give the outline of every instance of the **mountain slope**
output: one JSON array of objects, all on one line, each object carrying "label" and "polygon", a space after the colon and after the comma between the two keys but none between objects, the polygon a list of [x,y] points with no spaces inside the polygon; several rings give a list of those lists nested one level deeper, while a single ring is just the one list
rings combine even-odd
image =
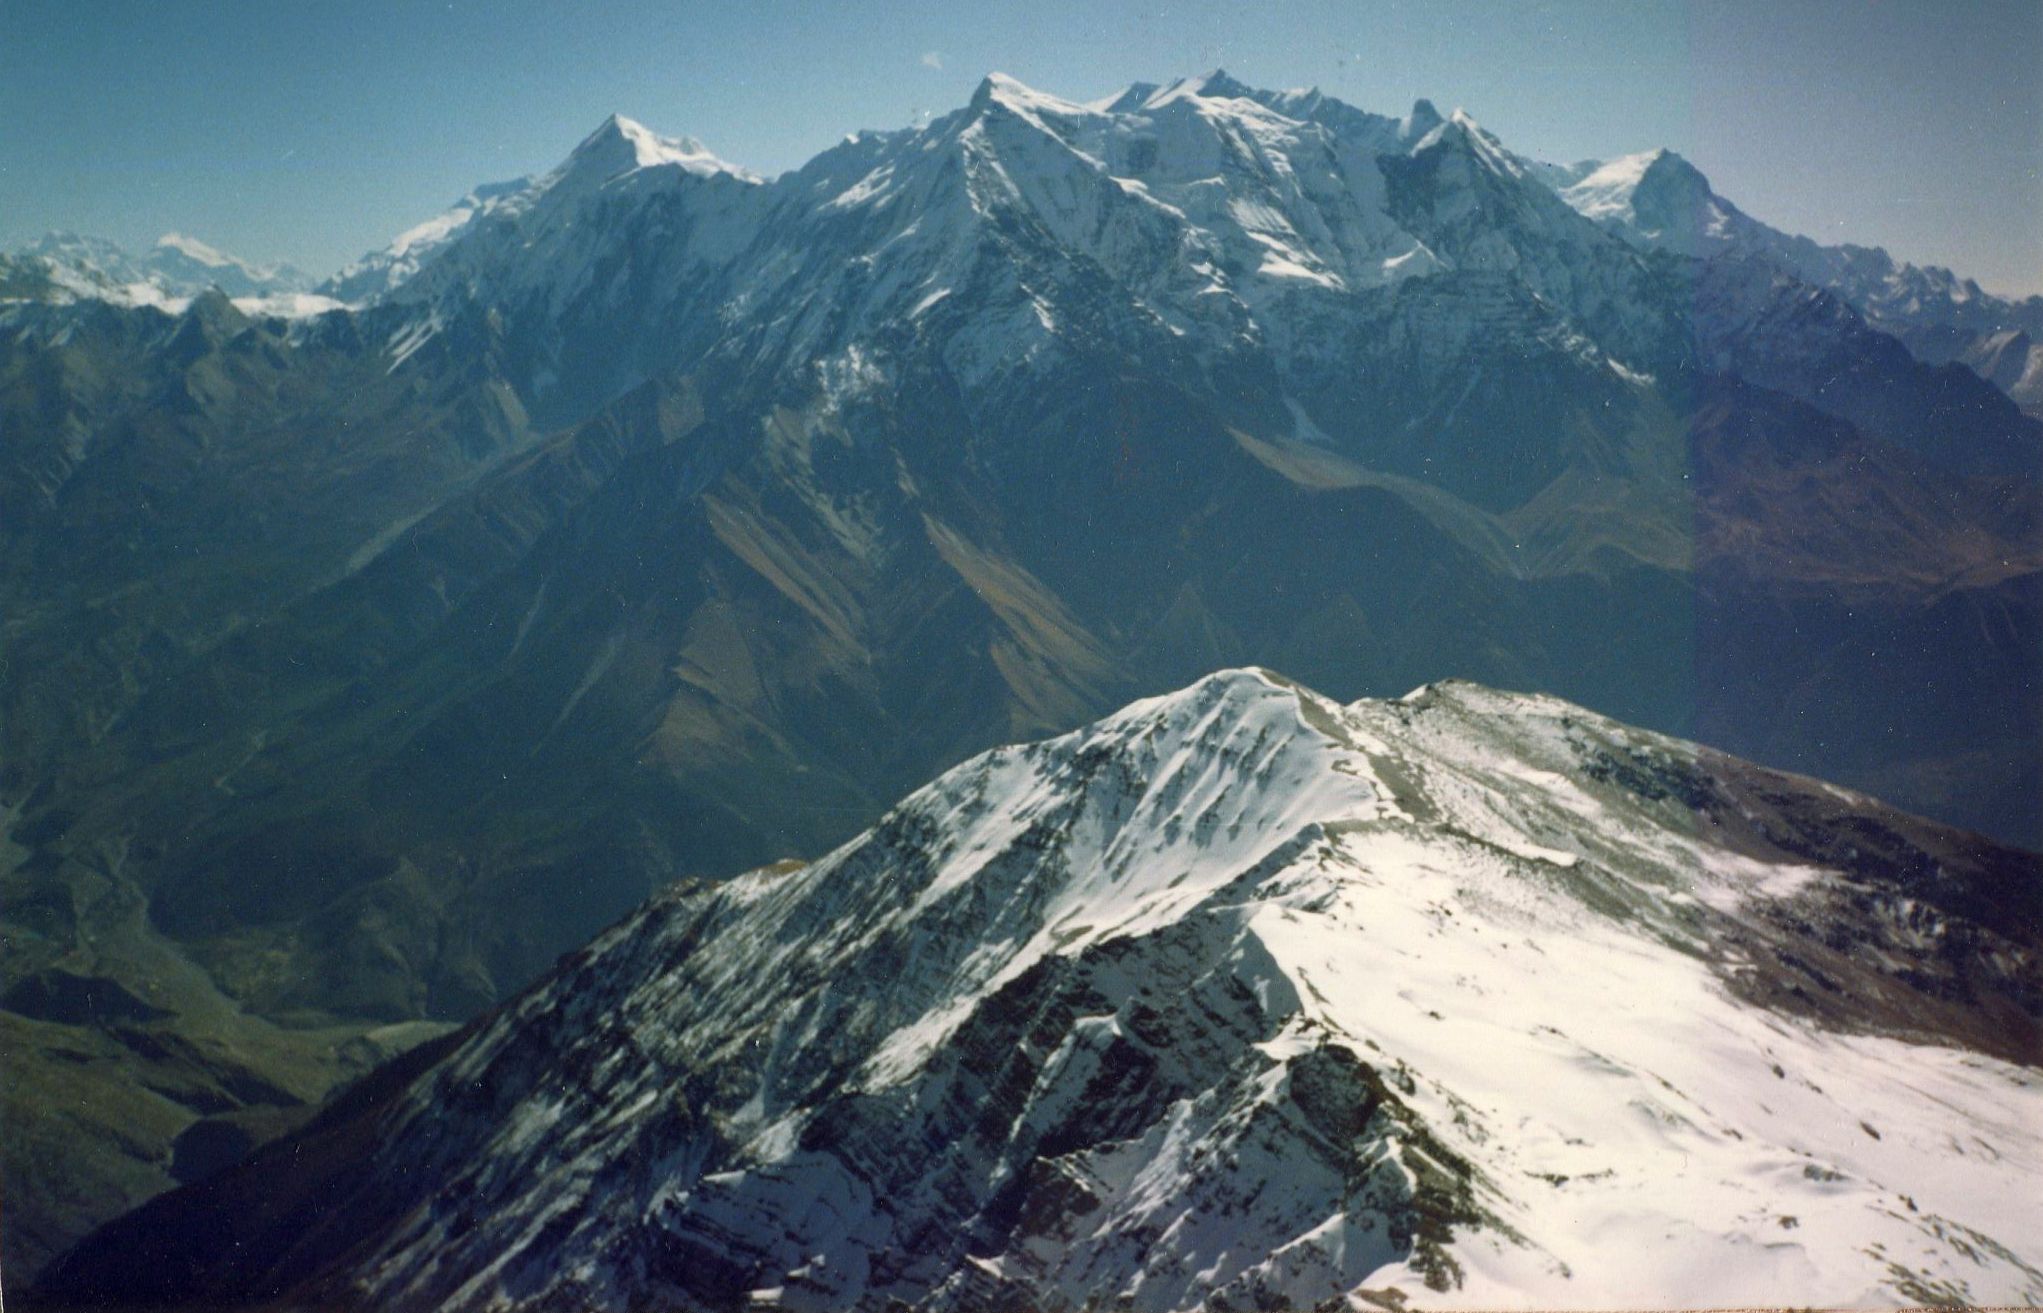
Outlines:
[{"label": "mountain slope", "polygon": [[1829,291],[1854,307],[1872,326],[1897,338],[1919,357],[1935,365],[1958,360],[1995,385],[2032,415],[2043,409],[2043,296],[2015,299],[1993,296],[1947,269],[1896,262],[1884,250],[1855,245],[1826,245],[1767,226],[1714,192],[1703,173],[1672,151],[1659,150],[1540,173],[1571,207],[1640,246],[1700,258],[1725,256],[1764,261],[1805,283]]},{"label": "mountain slope", "polygon": [[[0,1008],[32,1021],[8,1064],[70,1090],[83,1052],[179,1096],[78,1137],[122,1180],[164,1184],[178,1135],[218,1114],[216,1065],[154,1037],[230,1025],[257,1069],[280,1027],[317,1033],[465,1022],[672,878],[828,851],[930,775],[996,743],[1061,730],[1222,665],[1276,664],[1343,698],[1392,693],[1443,673],[1538,689],[1850,785],[2021,843],[2043,834],[2038,426],[1967,369],[1927,367],[1840,297],[1764,265],[1644,248],[1572,208],[1485,128],[1421,102],[1400,118],[1209,74],[1081,105],[997,76],[925,128],[856,136],[770,182],[620,118],[601,124],[552,172],[475,193],[352,272],[348,308],[290,318],[208,293],[174,313],[89,299],[0,306],[0,785],[11,844],[0,848]],[[41,1256],[144,1191],[135,1184],[90,1208],[17,1189],[3,1221]],[[42,1015],[82,988],[153,1016]],[[308,1099],[324,1086],[283,1053],[266,1081]]]},{"label": "mountain slope", "polygon": [[746,1299],[794,1308],[1080,1306],[1402,1305],[2026,1302],[2043,1297],[2030,1178],[2043,1164],[2034,1064],[2043,1054],[2039,861],[1836,789],[1627,728],[1560,702],[1453,684],[1344,708],[1272,676],[1228,671],[1062,738],[987,754],[951,771],[825,860],[663,894],[449,1048],[423,1051],[242,1170],[162,1200],[84,1244],[37,1290],[38,1305],[286,1302],[453,1310],[517,1303],[718,1308]]},{"label": "mountain slope", "polygon": [[[216,291],[174,316],[95,303],[11,308],[0,327],[0,807],[13,842],[0,842],[0,1043],[5,1062],[6,1265],[15,1280],[109,1214],[233,1156],[190,1154],[190,1144],[247,1145],[309,1111],[339,1080],[440,1026],[413,1024],[416,1010],[335,1016],[337,998],[260,1016],[152,924],[148,886],[161,853],[128,818],[109,827],[87,822],[73,800],[106,799],[136,707],[209,651],[274,626],[297,595],[346,580],[393,533],[532,439],[514,399],[482,369],[429,382],[395,377],[346,322],[300,327],[245,316]],[[233,761],[184,779],[194,793],[262,810],[262,798],[237,793]],[[238,702],[260,702],[269,679],[238,691]]]},{"label": "mountain slope", "polygon": [[[2043,431],[1974,372],[1917,361],[1845,292],[1777,256],[1785,237],[1737,216],[1758,238],[1687,240],[1680,186],[1587,202],[1466,117],[1417,106],[1404,120],[1369,114],[1314,93],[1263,93],[1217,73],[1082,105],[992,75],[966,106],[917,130],[856,136],[770,183],[619,119],[596,131],[553,174],[452,212],[369,263],[414,271],[375,292],[372,303],[405,311],[387,341],[394,360],[424,362],[490,335],[524,404],[547,424],[575,421],[651,376],[688,372],[732,390],[810,384],[838,394],[894,385],[904,356],[933,354],[967,396],[996,401],[1015,361],[1057,366],[1067,355],[1107,355],[1225,400],[1234,419],[1316,434],[1367,463],[1424,475],[1497,510],[1534,491],[1574,453],[1556,438],[1630,376],[1675,386],[1686,375],[1767,368],[1767,385],[1960,468],[2035,473],[2043,457]],[[1668,233],[1612,218],[1670,188]],[[1734,254],[1730,270],[1687,257]],[[1738,271],[1758,262],[1780,285]]]}]

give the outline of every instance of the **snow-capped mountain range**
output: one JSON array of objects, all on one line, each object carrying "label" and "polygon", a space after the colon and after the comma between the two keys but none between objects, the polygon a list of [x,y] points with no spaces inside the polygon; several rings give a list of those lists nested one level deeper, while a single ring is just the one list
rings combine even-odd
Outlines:
[{"label": "snow-capped mountain range", "polygon": [[[2023,405],[2035,406],[2043,299],[2003,302],[1941,270],[1896,265],[1880,251],[1818,245],[1751,221],[1670,153],[1560,169],[1524,159],[1459,110],[1445,118],[1425,100],[1397,119],[1360,110],[1315,91],[1266,92],[1219,72],[1076,104],[994,74],[964,108],[918,129],[859,134],[772,182],[722,162],[695,141],[666,141],[627,119],[611,118],[550,174],[482,191],[321,287],[326,295],[411,306],[390,347],[400,357],[479,306],[495,311],[536,413],[576,413],[590,398],[555,392],[568,377],[611,394],[663,369],[703,363],[767,374],[809,370],[837,389],[887,376],[888,337],[942,336],[947,368],[969,387],[1012,359],[1093,343],[1155,359],[1189,356],[1209,378],[1275,373],[1302,434],[1336,429],[1342,388],[1365,341],[1415,362],[1418,387],[1442,386],[1453,361],[1510,340],[1630,377],[1657,375],[1747,344],[1752,311],[1720,319],[1690,317],[1673,270],[1630,252],[1707,259],[1709,270],[1756,264],[1778,278],[1773,300],[1814,290],[1837,298],[1842,316],[1900,337],[1927,364],[1962,359]],[[1419,312],[1394,295],[1400,282],[1450,272],[1499,288]],[[1808,346],[1774,334],[1756,352],[1808,357]]]},{"label": "snow-capped mountain range", "polygon": [[48,281],[44,295],[51,299],[97,299],[130,306],[148,306],[179,314],[195,296],[214,288],[245,306],[250,312],[300,316],[338,307],[331,299],[308,295],[315,280],[287,263],[258,264],[224,253],[192,237],[167,232],[140,257],[105,239],[69,233],[51,233],[0,255],[10,263],[4,272],[19,280],[39,273]]},{"label": "snow-capped mountain range", "polygon": [[[1259,93],[1218,73],[1079,105],[993,75],[965,107],[916,130],[859,134],[770,183],[618,118],[605,123],[557,170],[521,186],[490,189],[324,288],[349,294],[378,269],[417,271],[374,296],[412,309],[391,343],[401,357],[480,306],[491,308],[540,408],[563,379],[599,372],[611,392],[650,372],[715,358],[750,373],[811,372],[839,390],[885,375],[890,336],[943,336],[946,367],[972,388],[1014,357],[1102,345],[1152,358],[1185,357],[1209,372],[1276,367],[1283,374],[1323,372],[1353,333],[1378,329],[1388,293],[1405,280],[1447,270],[1494,271],[1548,303],[1534,327],[1558,351],[1642,368],[1670,352],[1645,263],[1570,212],[1490,135],[1461,113],[1444,119],[1425,101],[1400,119],[1366,113],[1314,93]],[[1427,355],[1454,351],[1498,321],[1473,305],[1457,322],[1403,326]]]},{"label": "snow-capped mountain range", "polygon": [[1896,262],[1884,250],[1849,244],[1828,246],[1775,229],[1748,216],[1714,191],[1697,168],[1672,151],[1661,150],[1546,171],[1570,206],[1644,248],[1670,250],[1697,257],[1732,255],[1765,260],[1807,283],[1834,292],[1864,315],[1873,326],[1896,335],[1927,361],[1960,360],[1996,384],[2033,413],[2043,406],[2043,296],[2014,299],[1993,296],[1950,270]]},{"label": "snow-capped mountain range", "polygon": [[1623,726],[1560,701],[1452,683],[1345,707],[1264,671],[1226,671],[1062,737],[966,761],[823,860],[676,888],[608,931],[516,1002],[338,1103],[319,1122],[216,1183],[170,1196],[86,1242],[38,1292],[54,1305],[264,1302],[396,1310],[531,1306],[791,1309],[1625,1307],[2032,1303],[2043,1298],[2043,1084],[2039,1084],[2038,859],[1892,812],[1869,798]]},{"label": "snow-capped mountain range", "polygon": [[593,192],[648,170],[674,169],[681,174],[751,176],[711,155],[701,143],[689,138],[667,139],[631,120],[613,115],[583,142],[559,168],[541,176],[479,187],[449,210],[401,234],[391,245],[361,258],[319,286],[322,293],[351,304],[365,304],[398,291],[446,249],[468,236],[469,224],[512,221],[545,204],[556,212]]},{"label": "snow-capped mountain range", "polygon": [[[1765,226],[1716,194],[1694,166],[1666,150],[1560,167],[1519,156],[1459,111],[1445,118],[1423,99],[1401,119],[1365,112],[1314,90],[1268,92],[1216,72],[1078,104],[992,75],[965,108],[919,129],[857,134],[801,168],[770,181],[721,160],[693,138],[670,139],[614,115],[548,174],[476,188],[455,205],[312,288],[295,269],[253,267],[173,234],[141,263],[93,240],[51,236],[15,254],[48,262],[61,294],[99,296],[171,309],[215,283],[252,313],[301,315],[394,302],[416,307],[390,347],[407,355],[467,306],[605,312],[641,332],[682,333],[667,354],[683,361],[728,327],[779,319],[777,362],[804,352],[842,374],[854,339],[927,316],[966,279],[979,223],[1020,211],[1047,237],[1127,286],[1135,330],[1162,327],[1212,358],[1231,355],[1244,336],[1285,355],[1315,349],[1326,313],[1300,315],[1318,293],[1364,292],[1443,270],[1506,269],[1560,312],[1546,331],[1634,371],[1667,359],[1669,343],[1656,337],[1650,277],[1599,251],[1540,191],[1641,251],[1756,261],[1830,294],[1931,365],[1958,359],[2032,411],[2043,404],[2043,298],[1996,298],[1946,269],[1899,264],[1877,248],[1824,245]],[[980,328],[975,354],[992,361],[1018,345],[1005,339],[1059,332],[1055,289],[1032,285],[1001,328]],[[580,349],[559,341],[535,348],[528,387],[545,393]],[[642,371],[656,362],[641,345],[622,354]],[[676,322],[676,302],[688,302],[698,322]]]}]

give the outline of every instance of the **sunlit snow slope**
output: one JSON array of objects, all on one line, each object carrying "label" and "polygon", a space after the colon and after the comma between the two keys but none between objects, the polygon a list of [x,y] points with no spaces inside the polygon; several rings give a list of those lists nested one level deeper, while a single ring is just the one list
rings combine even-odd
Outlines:
[{"label": "sunlit snow slope", "polygon": [[616,927],[459,1042],[371,1085],[237,1172],[160,1200],[75,1250],[42,1292],[60,1302],[305,1300],[386,1308],[604,1307],[983,1308],[1350,1306],[1686,1306],[2043,1301],[2043,1088],[2038,1073],[2037,858],[1893,812],[1868,798],[1628,728],[1556,700],[1451,683],[1345,708],[1262,671],[1228,671],[1064,737],[978,756],[913,795],[866,834],[816,863],[671,891]]}]

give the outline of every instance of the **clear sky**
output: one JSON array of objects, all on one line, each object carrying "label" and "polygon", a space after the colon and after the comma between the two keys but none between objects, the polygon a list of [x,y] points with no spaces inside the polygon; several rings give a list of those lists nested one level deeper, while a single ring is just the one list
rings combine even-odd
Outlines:
[{"label": "clear sky", "polygon": [[996,69],[1075,100],[1219,66],[1257,86],[1315,85],[1362,107],[1400,114],[1417,96],[1466,109],[1518,151],[1564,161],[1668,145],[1690,157],[1727,196],[1760,219],[1820,238],[1884,245],[1905,259],[1951,265],[1999,292],[2043,292],[2043,0],[1623,0],[1619,2],[1324,0],[1039,0],[1010,4],[885,0],[840,3],[470,0],[0,0],[0,244],[60,228],[105,235],[137,248],[174,229],[254,259],[287,259],[322,274],[444,208],[472,185],[544,170],[613,110],[669,134],[697,135],[723,157],[769,174],[794,166],[854,128],[899,126],[964,103],[983,74]]}]

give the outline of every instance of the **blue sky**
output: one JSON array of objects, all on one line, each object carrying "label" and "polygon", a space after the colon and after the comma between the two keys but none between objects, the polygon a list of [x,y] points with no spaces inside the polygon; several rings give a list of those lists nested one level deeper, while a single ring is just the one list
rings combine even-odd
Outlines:
[{"label": "blue sky", "polygon": [[841,6],[724,0],[720,3],[227,0],[0,0],[0,244],[65,227],[141,246],[173,228],[253,258],[284,258],[323,273],[445,207],[472,185],[548,168],[610,111],[703,139],[722,156],[768,174],[792,167],[854,128],[898,126],[963,103],[983,73],[997,69],[1072,99],[1219,66],[1258,86],[1315,85],[1363,107],[1401,113],[1417,96],[1466,109],[1518,151],[1564,161],[1669,145],[1696,161],[1722,192],[1761,219],[1820,238],[1885,245],[1903,258],[1951,265],[1999,292],[2043,292],[2043,9],[2035,0],[1829,0],[1594,3],[1286,0],[1181,3],[1056,0],[990,5],[884,0]]}]

